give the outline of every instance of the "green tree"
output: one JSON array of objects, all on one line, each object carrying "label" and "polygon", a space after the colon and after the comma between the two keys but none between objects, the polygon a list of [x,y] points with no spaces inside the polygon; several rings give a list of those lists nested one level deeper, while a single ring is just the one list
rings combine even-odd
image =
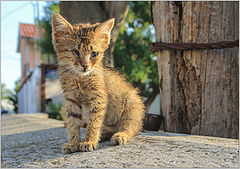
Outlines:
[{"label": "green tree", "polygon": [[59,120],[63,120],[63,118],[60,112],[61,112],[62,104],[55,104],[51,102],[47,104],[47,109],[46,113],[47,113],[49,118],[51,118]]},{"label": "green tree", "polygon": [[9,100],[14,107],[14,112],[17,113],[18,113],[18,93],[20,86],[20,82],[21,84],[20,80],[17,80],[15,83],[15,87],[13,91],[12,91],[9,89],[7,89],[5,84],[3,84],[5,83],[1,84],[1,99],[4,99]]},{"label": "green tree", "polygon": [[44,7],[44,11],[45,15],[40,21],[40,25],[43,30],[44,30],[41,36],[41,40],[39,42],[39,46],[40,44],[42,54],[43,54],[41,59],[42,59],[44,63],[48,63],[48,64],[52,63],[56,63],[56,54],[52,43],[52,39],[51,32],[52,34],[51,22],[52,14],[55,12],[59,13],[59,2],[51,1],[53,2],[46,2],[46,6]]},{"label": "green tree", "polygon": [[6,88],[6,84],[4,83],[2,83],[1,86],[1,99],[8,99],[9,93],[12,91]]},{"label": "green tree", "polygon": [[17,113],[18,113],[18,92],[20,88],[21,83],[20,79],[16,81],[15,82],[15,86],[14,91],[10,91],[8,95],[8,100],[9,100],[11,101],[13,106],[14,106],[14,112]]},{"label": "green tree", "polygon": [[120,30],[115,49],[113,54],[114,56],[115,68],[119,70],[135,87],[139,87],[141,91],[141,95],[146,98],[145,105],[146,109],[145,110],[147,113],[151,104],[159,93],[158,74],[156,56],[150,49],[150,45],[154,38],[154,31],[153,26],[150,22],[150,2],[145,2],[141,1],[139,2],[133,1],[135,2],[130,2],[130,7],[129,12],[123,25]]}]

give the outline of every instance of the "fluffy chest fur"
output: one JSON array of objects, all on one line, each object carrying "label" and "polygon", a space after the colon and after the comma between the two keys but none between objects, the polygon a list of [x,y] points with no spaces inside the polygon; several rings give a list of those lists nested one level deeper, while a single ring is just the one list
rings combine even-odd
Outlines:
[{"label": "fluffy chest fur", "polygon": [[80,76],[73,72],[69,73],[68,71],[61,71],[66,69],[63,67],[59,67],[59,74],[60,80],[64,95],[66,100],[70,100],[75,102],[77,104],[82,107],[81,112],[83,118],[87,123],[89,120],[90,113],[95,104],[107,104],[105,117],[104,124],[107,125],[117,125],[117,123],[121,117],[123,111],[126,103],[126,101],[132,90],[129,84],[126,83],[123,77],[122,77],[116,72],[105,68],[97,69],[100,71],[84,76]]},{"label": "fluffy chest fur", "polygon": [[64,94],[65,98],[67,98],[68,97],[73,99],[79,103],[79,104],[85,102],[85,103],[90,102],[93,100],[94,100],[95,95],[100,95],[104,93],[105,93],[106,88],[103,80],[100,74],[93,74],[86,76],[83,77],[73,72],[61,71],[65,68],[61,67],[59,67],[59,75],[61,84]]}]

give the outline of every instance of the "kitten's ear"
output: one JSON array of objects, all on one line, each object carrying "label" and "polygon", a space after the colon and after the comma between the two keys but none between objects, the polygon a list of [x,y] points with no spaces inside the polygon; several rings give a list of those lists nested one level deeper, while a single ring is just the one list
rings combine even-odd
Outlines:
[{"label": "kitten's ear", "polygon": [[114,25],[115,19],[116,18],[111,18],[113,19],[110,19],[99,25],[97,27],[95,33],[96,31],[96,36],[97,40],[98,40],[102,43],[101,47],[102,45],[102,49],[103,47],[105,51],[107,47],[108,49],[108,47],[110,40],[111,35],[111,31]]},{"label": "kitten's ear", "polygon": [[110,19],[106,21],[103,23],[102,23],[99,25],[98,26],[96,30],[96,32],[101,33],[109,34],[110,36],[111,32],[111,31],[114,25],[115,19],[116,18],[111,18],[113,19]]},{"label": "kitten's ear", "polygon": [[60,35],[61,37],[61,35],[70,33],[73,29],[71,24],[64,19],[60,14],[54,13],[52,17],[52,28],[53,38],[59,38]]}]

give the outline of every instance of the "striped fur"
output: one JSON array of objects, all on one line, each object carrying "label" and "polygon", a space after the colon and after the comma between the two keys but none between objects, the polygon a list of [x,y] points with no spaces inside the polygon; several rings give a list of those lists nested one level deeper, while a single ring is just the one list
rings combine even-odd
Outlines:
[{"label": "striped fur", "polygon": [[[116,71],[103,67],[102,60],[104,52],[108,47],[110,40],[110,36],[114,23],[114,19],[110,19],[103,23],[98,23],[93,25],[87,24],[82,24],[72,25],[58,14],[54,14],[52,20],[52,35],[54,47],[57,53],[59,66],[58,72],[65,99],[65,108],[70,114],[66,121],[69,137],[69,142],[63,145],[63,153],[69,153],[79,151],[90,151],[96,148],[98,141],[110,138],[113,144],[118,145],[124,144],[141,130],[144,109],[144,105],[142,100],[138,93],[137,89],[133,88],[131,84],[126,81],[125,78]],[[87,123],[87,132],[84,140],[80,140],[80,128],[83,121]],[[82,114],[78,117],[76,114]]]}]

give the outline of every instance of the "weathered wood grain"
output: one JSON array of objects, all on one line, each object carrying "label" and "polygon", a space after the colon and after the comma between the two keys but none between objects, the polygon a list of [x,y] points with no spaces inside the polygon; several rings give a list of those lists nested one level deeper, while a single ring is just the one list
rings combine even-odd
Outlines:
[{"label": "weathered wood grain", "polygon": [[[239,120],[239,93],[238,52],[238,47],[231,49],[220,49],[205,51],[173,51],[163,50],[158,53],[158,65],[160,85],[161,114],[165,117],[164,126],[166,131],[205,135],[224,137],[238,138]],[[238,2],[155,2],[153,9],[155,30],[156,32],[156,41],[171,43],[183,42],[184,43],[201,43],[237,40],[239,33],[238,26],[239,17]]]}]

